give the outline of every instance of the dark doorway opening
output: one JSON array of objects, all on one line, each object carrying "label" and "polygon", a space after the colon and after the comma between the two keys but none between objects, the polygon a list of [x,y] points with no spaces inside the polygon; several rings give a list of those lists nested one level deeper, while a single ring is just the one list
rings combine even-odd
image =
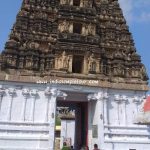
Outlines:
[{"label": "dark doorway opening", "polygon": [[73,5],[76,6],[80,6],[80,0],[73,0]]},{"label": "dark doorway opening", "polygon": [[77,55],[73,56],[72,72],[74,73],[82,73],[83,67],[83,63],[84,57],[82,56]]},{"label": "dark doorway opening", "polygon": [[81,149],[82,146],[88,146],[88,103],[82,102],[84,103],[79,103],[76,111],[76,145],[78,146],[77,149]]},{"label": "dark doorway opening", "polygon": [[73,23],[73,33],[76,33],[81,34],[82,28],[82,24],[80,23]]},{"label": "dark doorway opening", "polygon": [[[57,108],[62,107],[60,108],[64,107],[68,107],[70,110],[74,109],[75,111],[75,119],[74,117],[75,124],[75,128],[71,128],[71,129],[72,130],[67,132],[73,132],[73,131],[75,132],[74,137],[74,141],[72,141],[74,148],[77,150],[81,149],[82,146],[88,146],[88,102],[76,102],[64,101],[66,102],[62,101],[57,101]],[[70,127],[68,125],[68,130],[69,130]],[[63,129],[63,126],[61,126],[61,129]],[[60,132],[62,132],[61,130]],[[67,119],[68,121],[68,118]]]}]

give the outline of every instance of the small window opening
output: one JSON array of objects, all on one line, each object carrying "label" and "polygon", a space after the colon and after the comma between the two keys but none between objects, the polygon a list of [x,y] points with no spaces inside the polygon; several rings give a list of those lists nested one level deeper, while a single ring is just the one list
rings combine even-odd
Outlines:
[{"label": "small window opening", "polygon": [[74,23],[73,26],[73,33],[76,33],[81,34],[82,26],[82,24],[78,23]]},{"label": "small window opening", "polygon": [[74,73],[82,73],[83,66],[83,62],[84,58],[85,57],[76,55],[74,56],[73,57],[72,71]]},{"label": "small window opening", "polygon": [[103,60],[101,64],[101,72],[106,75],[108,71],[107,61],[105,60]]},{"label": "small window opening", "polygon": [[73,5],[76,6],[80,6],[80,0],[73,0]]}]

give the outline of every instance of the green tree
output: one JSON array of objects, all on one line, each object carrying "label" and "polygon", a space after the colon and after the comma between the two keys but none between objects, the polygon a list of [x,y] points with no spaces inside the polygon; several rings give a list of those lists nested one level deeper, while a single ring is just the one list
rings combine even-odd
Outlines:
[{"label": "green tree", "polygon": [[60,150],[71,150],[71,148],[67,146],[62,146],[64,147]]},{"label": "green tree", "polygon": [[57,115],[56,120],[56,126],[60,126],[61,124],[61,120]]}]

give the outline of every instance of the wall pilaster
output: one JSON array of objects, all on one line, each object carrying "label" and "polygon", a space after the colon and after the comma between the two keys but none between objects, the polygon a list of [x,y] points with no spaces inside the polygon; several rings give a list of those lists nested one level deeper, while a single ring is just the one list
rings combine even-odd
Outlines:
[{"label": "wall pilaster", "polygon": [[38,95],[39,97],[38,90],[34,89],[32,90],[31,91],[31,99],[32,97],[31,102],[32,100],[31,105],[30,117],[30,121],[34,122],[35,117],[34,119],[35,108],[35,105]]},{"label": "wall pilaster", "polygon": [[3,98],[5,94],[6,93],[4,88],[1,87],[0,90],[0,113],[1,111],[1,107]]},{"label": "wall pilaster", "polygon": [[10,103],[9,101],[8,111],[7,120],[10,121],[11,121],[11,117],[12,111],[13,100],[16,94],[16,89],[14,88],[9,88],[8,92],[10,97]]},{"label": "wall pilaster", "polygon": [[[98,143],[98,144],[101,150],[102,148],[103,150],[104,138],[104,122],[108,123],[107,122],[107,113],[106,111],[108,95],[107,92],[101,91],[100,92],[92,94],[89,94],[88,96],[88,100],[91,101],[96,101],[96,105],[94,117],[96,120],[96,122],[91,123],[94,125],[96,124],[98,127],[98,138],[92,138],[93,142],[92,144],[95,144],[93,143]],[[91,146],[90,148],[92,148],[92,145]]]},{"label": "wall pilaster", "polygon": [[50,150],[54,150],[55,146],[55,128],[56,114],[57,98],[58,97],[63,97],[65,99],[67,95],[66,93],[65,95],[65,93],[54,88],[50,89],[52,88],[47,87],[45,91],[45,95],[47,98],[47,102],[46,117],[46,122],[49,122],[49,146]]}]

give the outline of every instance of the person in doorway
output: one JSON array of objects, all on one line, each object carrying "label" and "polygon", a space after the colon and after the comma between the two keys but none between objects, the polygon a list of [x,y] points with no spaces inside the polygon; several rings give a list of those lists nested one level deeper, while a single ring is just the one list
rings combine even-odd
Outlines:
[{"label": "person in doorway", "polygon": [[98,149],[98,145],[96,144],[94,144],[94,149],[92,150],[101,150],[99,149]]},{"label": "person in doorway", "polygon": [[81,146],[81,149],[79,150],[86,150],[86,146]]},{"label": "person in doorway", "polygon": [[76,150],[72,147],[74,146],[71,146],[71,150]]},{"label": "person in doorway", "polygon": [[63,143],[63,148],[60,150],[71,150],[71,148],[67,146],[66,142]]}]

